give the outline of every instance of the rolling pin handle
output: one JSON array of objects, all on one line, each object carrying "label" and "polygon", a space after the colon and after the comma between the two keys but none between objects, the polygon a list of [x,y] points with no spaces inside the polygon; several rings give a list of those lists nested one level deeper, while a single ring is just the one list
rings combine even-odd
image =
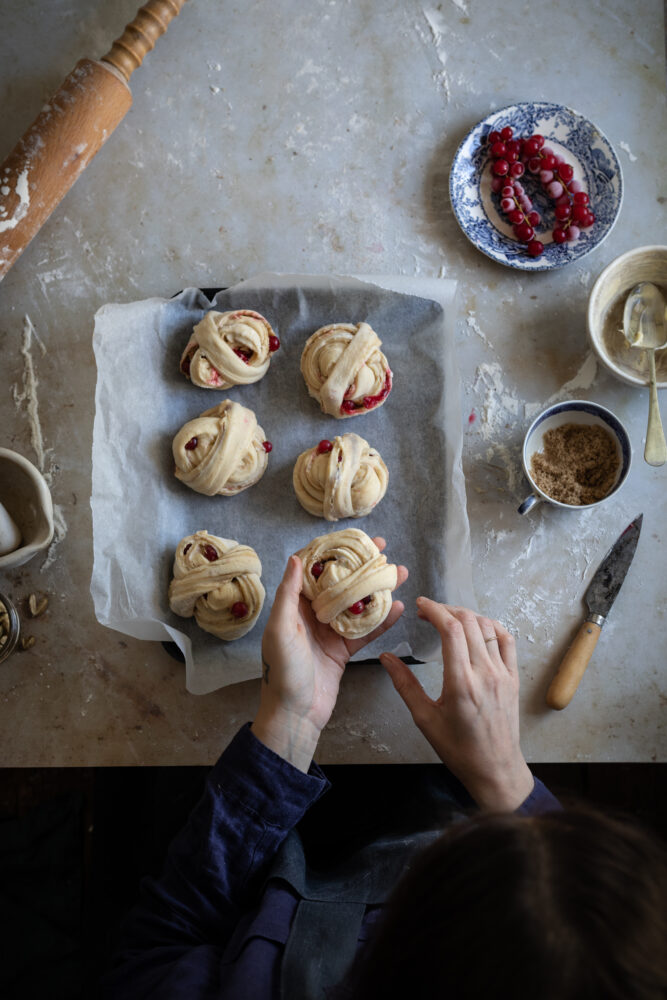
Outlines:
[{"label": "rolling pin handle", "polygon": [[187,0],[149,0],[101,62],[83,58],[74,68],[0,167],[0,281],[125,115],[133,102],[127,80],[179,12]]},{"label": "rolling pin handle", "polygon": [[158,38],[165,33],[170,23],[180,12],[186,0],[149,0],[139,10],[133,21],[127,25],[123,33],[113,44],[109,52],[102,57],[102,61],[111,65],[128,81],[133,72],[141,65],[147,53],[152,50]]}]

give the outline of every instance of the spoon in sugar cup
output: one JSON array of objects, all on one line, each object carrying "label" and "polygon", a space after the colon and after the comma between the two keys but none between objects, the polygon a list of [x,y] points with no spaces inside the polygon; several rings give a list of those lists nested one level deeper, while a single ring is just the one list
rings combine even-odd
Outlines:
[{"label": "spoon in sugar cup", "polygon": [[644,455],[645,461],[652,466],[662,466],[667,460],[667,446],[661,421],[656,383],[655,350],[667,347],[667,324],[665,320],[665,300],[660,290],[652,282],[642,282],[635,286],[626,299],[623,317],[623,330],[626,341],[633,348],[644,350],[648,359],[649,375],[649,412]]}]

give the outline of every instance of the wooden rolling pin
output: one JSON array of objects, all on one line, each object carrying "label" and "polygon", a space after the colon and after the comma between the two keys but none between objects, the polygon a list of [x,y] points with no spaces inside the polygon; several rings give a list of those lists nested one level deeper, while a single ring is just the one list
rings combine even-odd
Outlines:
[{"label": "wooden rolling pin", "polygon": [[127,81],[183,7],[185,0],[148,0],[101,61],[81,59],[0,167],[0,281],[132,106],[132,95]]}]

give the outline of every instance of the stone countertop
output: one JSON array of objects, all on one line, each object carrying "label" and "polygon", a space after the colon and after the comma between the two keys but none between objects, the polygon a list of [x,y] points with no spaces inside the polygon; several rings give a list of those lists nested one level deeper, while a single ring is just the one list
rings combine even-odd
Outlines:
[{"label": "stone countertop", "polygon": [[[588,352],[584,315],[590,287],[604,266],[626,249],[665,241],[665,64],[663,6],[658,0],[581,4],[570,0],[535,11],[509,0],[445,0],[441,4],[369,0],[267,0],[239,6],[191,1],[132,78],[133,108],[0,286],[0,444],[34,459],[24,387],[23,320],[29,314],[44,348],[34,341],[29,354],[38,380],[36,399],[59,528],[57,545],[19,570],[0,572],[0,586],[23,607],[30,592],[48,593],[51,603],[42,618],[22,621],[37,643],[0,666],[0,762],[5,765],[209,764],[257,705],[258,681],[247,682],[200,698],[186,693],[182,668],[158,645],[120,636],[95,622],[89,588],[91,568],[90,461],[96,373],[91,343],[94,312],[104,303],[170,295],[184,286],[223,286],[263,270],[444,276],[459,280],[458,357],[464,389],[461,402],[474,579],[479,609],[504,620],[517,634],[522,682],[522,728],[525,753],[533,761],[651,761],[667,757],[663,720],[667,579],[665,551],[666,469],[651,469],[641,460],[648,398],[597,367]],[[575,108],[605,131],[622,163],[626,194],[616,228],[596,251],[561,270],[543,274],[513,273],[476,252],[459,230],[448,200],[448,172],[453,153],[468,129],[492,110],[522,100],[552,100]],[[521,520],[515,506],[528,490],[520,468],[520,445],[534,407],[557,395],[592,398],[612,408],[631,432],[635,456],[630,478],[616,499],[596,510],[575,513],[543,507]],[[135,13],[137,0],[51,0],[6,0],[0,38],[1,160],[79,58],[101,56]],[[325,763],[433,761],[433,757],[380,667],[351,667],[317,757]],[[563,713],[544,707],[545,688],[582,617],[586,582],[611,543],[640,509],[645,515],[640,547],[578,693]],[[437,681],[428,667],[420,669],[430,691]]]}]

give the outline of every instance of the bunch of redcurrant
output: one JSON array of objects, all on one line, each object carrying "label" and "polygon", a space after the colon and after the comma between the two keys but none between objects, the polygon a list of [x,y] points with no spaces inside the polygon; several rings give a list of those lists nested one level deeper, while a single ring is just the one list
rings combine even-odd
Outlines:
[{"label": "bunch of redcurrant", "polygon": [[500,207],[511,223],[517,240],[526,244],[526,250],[530,256],[539,257],[545,246],[535,235],[535,228],[541,220],[519,179],[527,171],[538,176],[545,193],[554,201],[554,212],[557,224],[551,234],[555,243],[574,242],[580,236],[580,230],[594,225],[595,216],[589,207],[589,198],[578,181],[574,180],[572,166],[546,146],[544,137],[538,133],[526,138],[514,138],[512,127],[506,126],[500,131],[491,131],[486,139],[491,158],[492,190],[500,196]]}]

